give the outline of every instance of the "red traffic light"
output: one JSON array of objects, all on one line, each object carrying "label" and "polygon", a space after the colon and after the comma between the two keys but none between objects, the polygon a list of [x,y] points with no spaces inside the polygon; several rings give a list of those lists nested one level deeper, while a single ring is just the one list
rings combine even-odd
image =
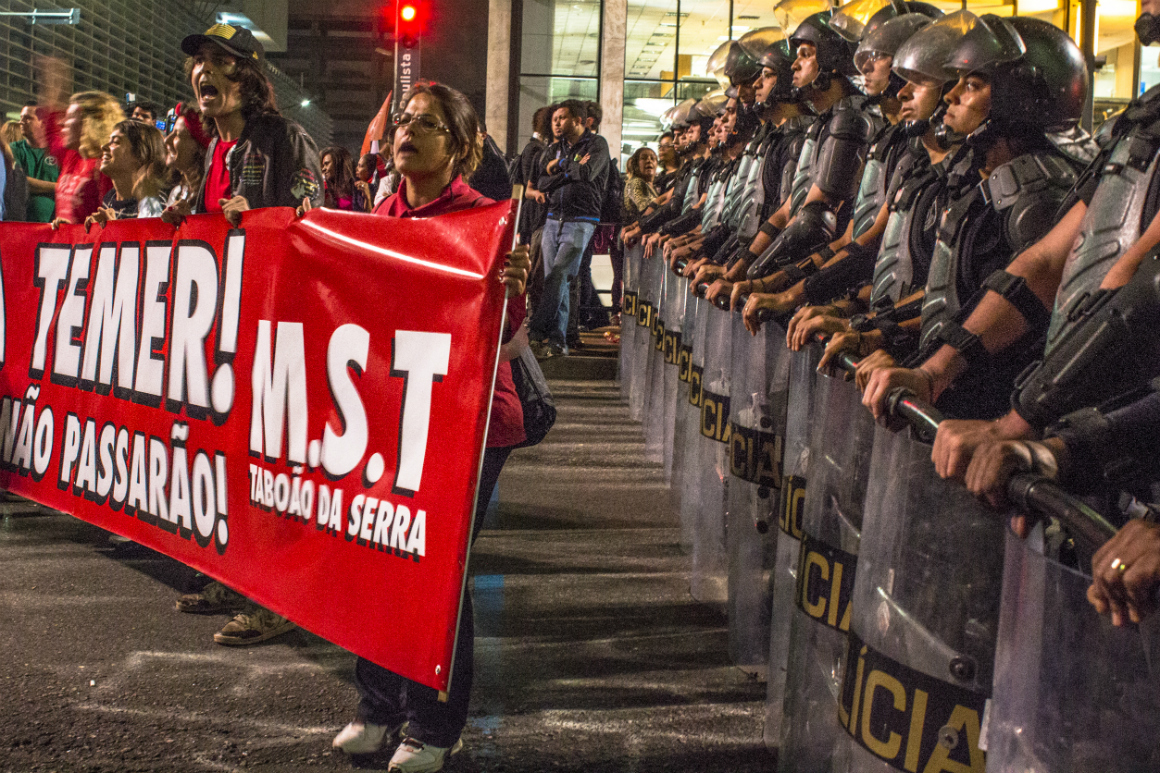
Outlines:
[{"label": "red traffic light", "polygon": [[426,30],[427,12],[426,5],[420,0],[397,0],[396,17],[396,38],[405,48],[413,48],[417,46],[420,37]]}]

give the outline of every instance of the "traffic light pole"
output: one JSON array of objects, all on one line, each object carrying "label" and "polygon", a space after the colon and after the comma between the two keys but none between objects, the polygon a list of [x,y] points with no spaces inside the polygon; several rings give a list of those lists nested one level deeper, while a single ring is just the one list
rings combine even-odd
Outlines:
[{"label": "traffic light pole", "polygon": [[401,103],[402,95],[406,93],[414,84],[418,78],[420,59],[420,50],[419,41],[415,40],[413,45],[406,45],[397,38],[394,47],[394,63],[393,96],[394,108],[391,115],[397,114],[404,107]]}]

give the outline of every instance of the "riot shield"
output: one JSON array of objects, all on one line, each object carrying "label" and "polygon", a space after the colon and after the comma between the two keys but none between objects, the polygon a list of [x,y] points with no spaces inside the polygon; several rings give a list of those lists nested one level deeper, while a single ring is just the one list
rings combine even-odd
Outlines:
[{"label": "riot shield", "polygon": [[682,434],[681,476],[678,481],[682,491],[680,498],[680,515],[682,542],[693,553],[701,503],[702,469],[702,452],[703,446],[700,431],[701,407],[705,366],[706,341],[708,337],[708,323],[711,306],[704,298],[691,297],[688,303],[692,316],[691,326],[692,336],[687,379],[686,402],[679,407],[684,416],[684,430]]},{"label": "riot shield", "polygon": [[707,314],[707,329],[700,420],[699,504],[695,524],[691,586],[693,597],[699,601],[724,603],[727,598],[727,578],[725,536],[725,501],[729,470],[728,458],[731,370],[732,315],[709,306]]},{"label": "riot shield", "polygon": [[652,299],[644,379],[645,395],[642,413],[645,441],[645,459],[650,462],[660,462],[662,457],[664,398],[663,365],[664,321],[666,286],[673,275],[669,272],[661,255],[654,255],[647,269],[651,279]]},{"label": "riot shield", "polygon": [[730,656],[737,665],[763,669],[768,660],[771,604],[769,575],[772,570],[777,531],[776,522],[785,429],[789,357],[779,327],[766,324],[755,337],[746,331],[740,313],[733,313],[733,374],[732,378],[729,456],[731,477],[728,484],[727,543],[729,558],[728,612]]},{"label": "riot shield", "polygon": [[642,257],[640,264],[640,279],[636,303],[637,311],[637,329],[633,344],[633,360],[634,374],[632,379],[629,406],[630,418],[635,421],[643,421],[649,395],[648,366],[651,340],[651,330],[654,324],[654,310],[656,298],[656,283],[660,276],[656,271],[656,265],[659,261],[655,258],[646,260]]},{"label": "riot shield", "polygon": [[1044,556],[1033,544],[1008,533],[995,668],[994,690],[985,729],[987,770],[1035,773],[1070,773],[1074,771],[1098,771],[1102,773],[1132,773],[1160,770],[1160,620],[1154,616],[1139,626],[1116,628],[1095,612],[1085,597],[1091,578]]},{"label": "riot shield", "polygon": [[662,345],[662,394],[661,439],[663,465],[666,481],[671,484],[675,451],[675,427],[678,395],[679,373],[685,311],[689,295],[684,280],[666,269],[665,275],[664,330]]},{"label": "riot shield", "polygon": [[783,475],[778,501],[777,535],[773,571],[771,575],[771,619],[766,712],[764,739],[767,747],[777,747],[780,742],[790,636],[790,621],[792,617],[802,530],[801,518],[809,460],[809,444],[813,417],[814,387],[819,377],[815,369],[821,353],[816,347],[808,347],[796,353],[789,352],[784,343],[785,330],[772,323],[766,323],[770,335],[779,339],[782,357],[788,360],[788,392],[786,430],[783,457]]},{"label": "riot shield", "polygon": [[842,731],[836,719],[842,660],[851,617],[851,604],[855,582],[875,426],[855,386],[838,376],[819,375],[815,391],[815,414],[810,443],[809,482],[806,490],[790,636],[779,761],[780,771],[829,772],[835,744]]},{"label": "riot shield", "polygon": [[619,358],[619,372],[622,400],[631,401],[633,378],[637,370],[635,340],[637,328],[637,307],[641,265],[643,261],[643,246],[639,245],[624,250],[623,284]]},{"label": "riot shield", "polygon": [[946,770],[983,771],[984,757],[979,745],[982,716],[991,689],[1003,569],[1004,517],[983,508],[961,484],[939,478],[930,459],[930,448],[901,433],[893,434],[881,429],[876,437],[853,603],[848,652],[844,662],[838,720],[844,730],[835,753],[833,771]]}]

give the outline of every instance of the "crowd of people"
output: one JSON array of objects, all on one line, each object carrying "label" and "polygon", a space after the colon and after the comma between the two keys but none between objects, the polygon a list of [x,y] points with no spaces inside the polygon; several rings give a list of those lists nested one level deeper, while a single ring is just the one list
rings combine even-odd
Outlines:
[{"label": "crowd of people", "polygon": [[[1037,19],[941,12],[924,3],[894,3],[866,18],[828,12],[803,15],[793,28],[756,30],[731,43],[722,69],[730,88],[670,110],[675,158],[640,149],[630,161],[622,242],[689,279],[689,291],[741,314],[751,334],[773,320],[783,325],[790,350],[826,339],[823,367],[845,352],[859,358],[856,377],[865,405],[879,421],[889,420],[889,395],[900,386],[945,414],[931,452],[939,475],[960,480],[992,506],[1006,506],[1006,483],[1016,471],[1044,474],[1098,500],[1103,511],[1127,526],[1094,556],[1090,601],[1119,625],[1151,612],[1160,580],[1156,431],[1160,417],[1153,329],[1118,322],[1155,308],[1156,245],[1160,243],[1160,209],[1151,193],[1159,147],[1146,128],[1160,107],[1160,89],[1146,91],[1093,137],[1079,128],[1089,77],[1080,52],[1064,31]],[[1138,31],[1144,44],[1157,42],[1156,3],[1145,1]]]},{"label": "crowd of people", "polygon": [[[102,227],[111,220],[158,217],[175,225],[193,214],[217,213],[237,226],[246,210],[286,205],[304,213],[317,205],[395,218],[432,216],[495,202],[465,182],[478,180],[501,198],[511,196],[506,164],[486,135],[472,106],[463,94],[441,84],[418,84],[403,96],[383,153],[362,155],[356,166],[345,147],[328,147],[319,152],[313,140],[299,125],[281,115],[263,65],[264,49],[249,30],[219,23],[202,34],[188,36],[181,44],[194,101],[177,105],[168,115],[166,134],[156,127],[157,109],[152,105],[136,103],[129,119],[117,99],[96,90],[67,95],[67,69],[59,60],[41,60],[42,99],[24,107],[19,125],[5,126],[0,184],[6,194],[0,219]],[[336,747],[352,753],[375,751],[390,739],[399,741],[389,767],[402,772],[441,769],[444,757],[459,749],[472,679],[472,610],[469,596],[463,608],[453,680],[445,702],[435,692],[361,658],[356,669],[359,700],[355,720],[333,740]],[[525,288],[530,262],[526,246],[510,252],[498,279],[508,292],[508,328],[495,381],[478,501],[485,509],[507,455],[525,440],[522,410],[509,363],[524,347]],[[209,582],[202,590],[178,598],[178,611],[233,616],[213,638],[219,645],[244,646],[271,639],[295,628],[289,620],[248,600],[219,582]],[[498,167],[487,162],[488,152],[500,159]],[[475,513],[476,534],[483,515]]]}]

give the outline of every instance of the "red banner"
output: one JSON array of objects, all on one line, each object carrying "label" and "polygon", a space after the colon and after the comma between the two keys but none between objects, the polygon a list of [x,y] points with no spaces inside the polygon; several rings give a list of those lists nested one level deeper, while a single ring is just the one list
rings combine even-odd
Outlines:
[{"label": "red banner", "polygon": [[0,358],[0,486],[108,529],[193,566],[332,642],[430,687],[447,689],[474,502],[505,300],[498,274],[513,233],[513,206],[506,203],[428,219],[393,219],[317,209],[298,220],[291,209],[251,210],[235,230],[220,216],[195,216],[176,229],[157,220],[111,222],[106,228],[0,225],[2,332]]}]

